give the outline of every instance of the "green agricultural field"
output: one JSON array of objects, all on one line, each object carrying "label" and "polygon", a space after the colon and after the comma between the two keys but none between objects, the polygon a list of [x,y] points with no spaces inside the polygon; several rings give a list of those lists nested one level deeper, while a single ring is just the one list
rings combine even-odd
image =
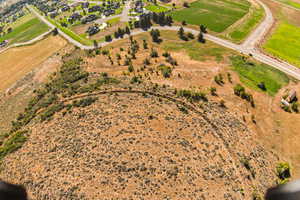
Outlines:
[{"label": "green agricultural field", "polygon": [[150,11],[153,12],[159,12],[157,13],[161,12],[165,12],[169,10],[168,8],[162,6],[151,4],[150,4],[145,7],[145,8]]},{"label": "green agricultural field", "polygon": [[271,54],[289,62],[300,67],[300,27],[299,27],[283,22],[277,27],[275,31],[263,46],[265,50]]},{"label": "green agricultural field", "polygon": [[272,96],[274,96],[281,88],[289,83],[289,79],[287,75],[280,71],[269,66],[265,64],[260,64],[246,59],[241,56],[234,56],[230,58],[232,65],[233,70],[237,72],[239,75],[241,82],[251,88],[262,91],[263,90],[259,89],[257,85],[262,82],[265,84],[266,88],[266,93]]},{"label": "green agricultural field", "polygon": [[300,9],[300,1],[299,3],[294,1],[295,0],[276,0],[278,1],[285,4],[295,8],[298,9]]},{"label": "green agricultural field", "polygon": [[37,18],[36,18],[32,16],[24,16],[26,17],[19,19],[22,20],[22,23],[18,22],[17,23],[12,25],[13,30],[9,33],[4,35],[5,36],[0,37],[0,42],[4,41],[5,40],[9,40],[9,44],[17,43],[22,42],[28,41],[40,35],[45,32],[49,29],[47,25],[46,25]]},{"label": "green agricultural field", "polygon": [[202,24],[206,26],[211,30],[215,32],[222,32],[231,25],[240,19],[248,12],[251,5],[248,1],[244,0],[198,0],[198,1],[191,3],[189,8],[186,8],[172,12],[171,15],[173,19],[180,22],[185,20],[189,24],[198,25]]},{"label": "green agricultural field", "polygon": [[237,27],[235,27],[234,31],[230,32],[229,35],[230,39],[234,41],[239,42],[246,38],[247,36],[256,26],[262,19],[264,15],[264,12],[262,8],[260,9],[255,9],[248,20]]}]

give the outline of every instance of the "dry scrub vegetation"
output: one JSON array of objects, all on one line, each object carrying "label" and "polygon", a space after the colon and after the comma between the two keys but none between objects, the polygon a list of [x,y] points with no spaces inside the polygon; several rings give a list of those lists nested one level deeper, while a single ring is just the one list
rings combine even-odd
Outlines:
[{"label": "dry scrub vegetation", "polygon": [[[270,146],[264,147],[266,138],[277,128],[273,126],[273,115],[269,109],[274,103],[272,97],[263,92],[240,86],[239,76],[229,66],[232,52],[209,43],[203,44],[197,55],[187,50],[170,49],[170,43],[176,41],[176,35],[163,36],[161,44],[151,43],[148,35],[143,34],[136,37],[119,41],[107,48],[84,52],[76,49],[62,56],[63,65],[49,77],[49,81],[36,89],[24,111],[13,122],[10,130],[1,135],[0,157],[2,161],[0,174],[2,179],[16,183],[21,183],[27,188],[32,199],[248,199],[259,198],[267,188],[275,184],[279,177],[281,181],[286,181],[286,177],[280,177],[281,168],[276,172],[275,168],[282,157],[274,152]],[[183,41],[176,42],[184,46]],[[267,127],[270,131],[265,133]]]}]

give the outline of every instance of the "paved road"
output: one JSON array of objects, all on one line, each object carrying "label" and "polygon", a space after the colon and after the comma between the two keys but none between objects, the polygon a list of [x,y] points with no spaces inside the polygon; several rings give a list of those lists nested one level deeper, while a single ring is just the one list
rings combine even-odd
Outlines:
[{"label": "paved road", "polygon": [[71,5],[75,3],[81,3],[88,2],[94,4],[102,5],[103,2],[99,1],[94,1],[80,0],[72,0],[72,2],[75,2],[71,4]]},{"label": "paved road", "polygon": [[256,49],[256,45],[263,40],[265,36],[271,28],[275,21],[271,11],[264,3],[259,0],[256,0],[256,2],[260,4],[264,10],[265,12],[265,17],[263,21],[251,34],[242,44],[243,48],[248,49]]},{"label": "paved road", "polygon": [[[250,36],[246,40],[243,44],[239,45],[223,39],[207,34],[204,35],[207,40],[211,41],[220,45],[247,55],[252,54],[255,59],[261,62],[269,65],[274,67],[299,80],[300,80],[300,69],[286,62],[268,56],[259,51],[256,47],[256,44],[260,42],[271,27],[274,20],[273,16],[271,12],[267,6],[258,0],[257,1],[265,10],[266,15],[264,20]],[[63,32],[58,29],[60,34],[69,41],[69,42],[82,49],[94,49],[94,46],[87,46],[80,43],[70,37]],[[56,27],[50,23],[45,17],[41,15],[33,9],[29,8],[36,15],[49,26],[52,28]],[[166,26],[167,27],[152,27],[162,30],[172,30],[177,31],[181,27],[175,26],[170,27]],[[188,28],[184,28],[186,32],[191,32],[196,35],[200,32],[196,30]],[[146,31],[140,30],[136,30],[131,33],[131,35],[137,35]],[[104,46],[111,43],[104,42],[99,44],[99,46]],[[111,42],[113,42],[120,39],[115,39]]]},{"label": "paved road", "polygon": [[98,19],[95,21],[93,22],[100,24],[101,24],[107,21],[108,20],[113,19],[119,17],[120,17],[120,21],[123,22],[128,22],[130,19],[129,15],[130,5],[130,1],[127,1],[125,4],[121,14],[117,15],[110,16],[105,18]]},{"label": "paved road", "polygon": [[118,15],[110,16],[105,18],[101,18],[94,21],[96,23],[101,24],[107,21],[108,20],[112,19],[123,16],[120,14]]},{"label": "paved road", "polygon": [[124,22],[128,22],[130,19],[129,15],[129,11],[131,6],[131,1],[129,0],[127,0],[124,7],[122,12],[120,21]]}]

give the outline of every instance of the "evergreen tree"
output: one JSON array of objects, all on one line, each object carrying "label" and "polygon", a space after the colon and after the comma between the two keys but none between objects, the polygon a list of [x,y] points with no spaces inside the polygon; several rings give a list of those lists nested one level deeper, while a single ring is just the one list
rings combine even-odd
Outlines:
[{"label": "evergreen tree", "polygon": [[179,38],[183,40],[187,41],[188,39],[185,35],[183,27],[180,27],[179,31],[178,32]]},{"label": "evergreen tree", "polygon": [[98,44],[96,40],[93,40],[94,47],[97,48],[98,48]]},{"label": "evergreen tree", "polygon": [[108,42],[112,41],[112,39],[111,35],[106,35],[105,37],[105,41]]},{"label": "evergreen tree", "polygon": [[114,32],[114,37],[117,38],[119,38],[119,35],[117,31]]},{"label": "evergreen tree", "polygon": [[130,35],[130,30],[128,26],[126,26],[125,31],[126,34]]},{"label": "evergreen tree", "polygon": [[159,37],[160,35],[160,33],[158,29],[152,29],[150,33],[150,34],[152,37],[152,41],[158,43],[161,41]]},{"label": "evergreen tree", "polygon": [[202,25],[200,25],[200,31],[203,33],[207,33],[206,26]]},{"label": "evergreen tree", "polygon": [[198,41],[202,43],[205,43],[205,41],[203,33],[202,34],[201,30],[198,36]]},{"label": "evergreen tree", "polygon": [[143,47],[144,49],[148,49],[148,45],[146,40],[144,38],[143,43]]}]

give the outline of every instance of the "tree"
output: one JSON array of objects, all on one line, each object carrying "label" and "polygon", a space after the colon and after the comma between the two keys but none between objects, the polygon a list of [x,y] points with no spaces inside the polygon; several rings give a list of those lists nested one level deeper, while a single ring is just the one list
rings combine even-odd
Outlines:
[{"label": "tree", "polygon": [[96,40],[93,40],[94,47],[97,48],[98,48],[98,44]]},{"label": "tree", "polygon": [[117,31],[114,32],[114,37],[117,38],[119,38],[119,35]]},{"label": "tree", "polygon": [[150,63],[149,59],[147,58],[145,58],[144,62],[143,60],[144,65],[149,65]]},{"label": "tree", "polygon": [[206,26],[205,26],[201,24],[200,27],[200,31],[204,33],[207,33],[207,31],[206,28],[207,30]]},{"label": "tree", "polygon": [[183,27],[180,27],[180,29],[178,31],[179,38],[183,40],[187,41],[188,39],[185,35]]},{"label": "tree", "polygon": [[134,68],[132,64],[131,63],[128,67],[128,71],[131,72],[135,71],[134,70]]},{"label": "tree", "polygon": [[7,30],[8,33],[12,32],[12,28],[10,26]]},{"label": "tree", "polygon": [[173,22],[173,20],[171,16],[166,16],[165,22],[166,21],[165,23],[166,25],[171,26]]},{"label": "tree", "polygon": [[189,7],[189,4],[186,2],[185,3],[184,1],[183,6],[187,8]]},{"label": "tree", "polygon": [[152,48],[151,51],[150,56],[153,58],[158,57],[158,52]]},{"label": "tree", "polygon": [[264,82],[260,82],[258,85],[258,87],[264,91],[266,91],[267,90]]},{"label": "tree", "polygon": [[293,102],[292,105],[292,110],[297,113],[299,112],[298,105],[298,103],[297,102]]},{"label": "tree", "polygon": [[144,49],[148,49],[148,45],[146,40],[144,38],[143,43],[143,47]]},{"label": "tree", "polygon": [[58,33],[58,29],[56,27],[52,32],[52,33],[55,37]]},{"label": "tree", "polygon": [[111,35],[106,35],[105,37],[105,41],[108,42],[112,41],[112,39]]},{"label": "tree", "polygon": [[193,39],[195,38],[193,34],[192,34],[190,31],[187,35],[188,38]]},{"label": "tree", "polygon": [[180,27],[179,31],[178,29],[178,33],[179,37],[182,37],[184,35],[184,31],[183,27]]},{"label": "tree", "polygon": [[127,26],[126,25],[125,32],[126,34],[130,35],[131,32],[130,31],[129,27]]},{"label": "tree", "polygon": [[200,33],[198,35],[198,41],[202,43],[205,43],[205,41],[203,33],[200,31]]},{"label": "tree", "polygon": [[217,96],[217,92],[216,94],[217,90],[215,87],[211,87],[210,90],[211,95],[213,96]]},{"label": "tree", "polygon": [[152,41],[157,43],[161,42],[161,39],[158,37],[160,37],[160,33],[158,29],[153,29],[150,31],[150,35],[152,36]]}]

